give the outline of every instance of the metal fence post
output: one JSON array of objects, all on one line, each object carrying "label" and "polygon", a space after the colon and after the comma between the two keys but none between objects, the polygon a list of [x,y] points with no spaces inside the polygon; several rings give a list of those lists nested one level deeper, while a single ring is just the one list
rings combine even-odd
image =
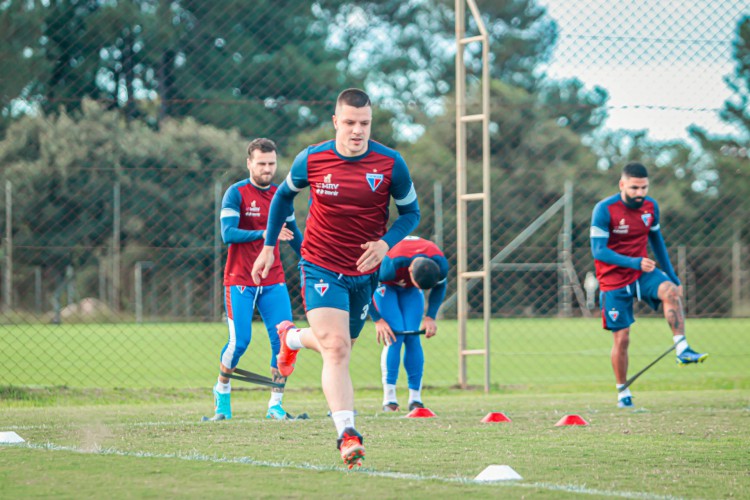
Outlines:
[{"label": "metal fence post", "polygon": [[5,257],[5,273],[3,283],[4,309],[9,312],[12,308],[13,278],[13,257],[12,252],[13,248],[12,237],[12,184],[10,180],[6,180],[5,189],[6,218]]}]

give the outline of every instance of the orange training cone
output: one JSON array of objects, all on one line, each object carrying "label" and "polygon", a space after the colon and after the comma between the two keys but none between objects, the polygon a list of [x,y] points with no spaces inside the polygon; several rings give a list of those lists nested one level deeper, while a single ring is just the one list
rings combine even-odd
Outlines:
[{"label": "orange training cone", "polygon": [[436,416],[430,409],[426,408],[416,408],[410,412],[406,416],[406,418],[431,418]]},{"label": "orange training cone", "polygon": [[507,422],[511,422],[511,419],[501,412],[489,412],[481,421],[481,423],[492,423]]},{"label": "orange training cone", "polygon": [[567,415],[560,419],[554,426],[587,426],[588,422],[584,420],[581,416],[573,414],[575,415]]}]

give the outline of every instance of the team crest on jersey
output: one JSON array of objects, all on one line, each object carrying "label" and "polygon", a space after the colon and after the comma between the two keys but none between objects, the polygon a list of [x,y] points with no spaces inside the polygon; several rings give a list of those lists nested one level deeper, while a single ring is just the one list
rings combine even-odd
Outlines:
[{"label": "team crest on jersey", "polygon": [[619,316],[619,311],[615,309],[611,309],[613,310],[608,311],[608,316],[610,317],[612,321],[616,321]]},{"label": "team crest on jersey", "polygon": [[384,297],[386,288],[384,285],[383,285],[376,287],[376,293],[382,297]]},{"label": "team crest on jersey", "polygon": [[325,294],[329,288],[329,284],[327,283],[317,283],[313,286],[317,292],[321,297],[325,295]]},{"label": "team crest on jersey", "polygon": [[652,214],[648,213],[645,213],[641,215],[641,218],[643,222],[646,226],[649,226],[653,217]]},{"label": "team crest on jersey", "polygon": [[383,182],[384,176],[383,174],[367,173],[366,176],[367,181],[373,192],[377,190],[378,186]]}]

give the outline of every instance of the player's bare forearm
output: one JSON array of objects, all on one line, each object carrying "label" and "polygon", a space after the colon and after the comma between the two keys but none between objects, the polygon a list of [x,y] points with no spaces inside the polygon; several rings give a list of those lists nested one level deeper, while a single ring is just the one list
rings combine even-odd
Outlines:
[{"label": "player's bare forearm", "polygon": [[266,278],[274,262],[275,258],[273,254],[274,247],[265,245],[260,252],[253,265],[252,272],[252,279],[256,285],[260,285],[262,279]]}]

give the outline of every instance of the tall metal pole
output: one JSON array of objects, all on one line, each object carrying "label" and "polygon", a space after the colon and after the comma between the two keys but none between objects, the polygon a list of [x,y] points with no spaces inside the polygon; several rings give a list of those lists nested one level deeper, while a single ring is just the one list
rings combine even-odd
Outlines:
[{"label": "tall metal pole", "polygon": [[5,241],[6,245],[5,252],[5,274],[3,282],[4,288],[3,294],[4,296],[4,309],[9,312],[12,308],[13,272],[13,261],[12,222],[12,184],[10,180],[6,180],[5,191],[6,213],[6,230]]},{"label": "tall metal pole", "polygon": [[115,181],[113,188],[113,228],[112,251],[111,309],[115,312],[119,312],[120,308],[120,304],[121,282],[120,278],[121,254],[120,243],[121,225],[121,200],[120,181]]},{"label": "tall metal pole", "polygon": [[467,384],[467,374],[466,359],[463,353],[466,349],[467,306],[465,302],[466,292],[466,283],[462,277],[467,268],[467,254],[466,249],[467,243],[465,210],[460,195],[466,192],[466,154],[465,147],[466,125],[462,118],[466,114],[465,92],[465,67],[464,54],[465,46],[461,43],[465,34],[465,0],[455,0],[455,33],[457,45],[456,60],[456,153],[457,213],[457,280],[457,309],[458,347],[459,358],[458,373],[459,386],[465,388]]}]

